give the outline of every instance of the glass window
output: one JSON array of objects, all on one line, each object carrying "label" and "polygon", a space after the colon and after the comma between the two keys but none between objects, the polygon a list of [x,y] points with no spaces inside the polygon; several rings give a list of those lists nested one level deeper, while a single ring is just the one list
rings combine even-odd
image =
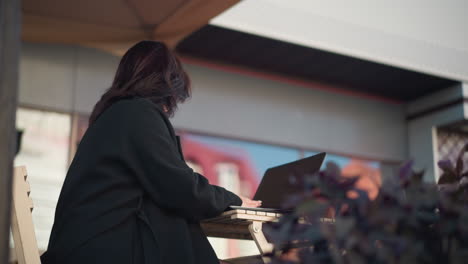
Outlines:
[{"label": "glass window", "polygon": [[217,164],[216,163],[215,167],[217,174],[218,180],[218,184],[231,191],[235,193],[240,193],[240,176],[239,167],[237,164],[233,163],[223,162],[225,163],[221,162]]},{"label": "glass window", "polygon": [[[303,157],[308,157],[319,153],[312,151],[302,151],[297,149],[230,139],[187,133],[182,133],[181,138],[184,155],[186,160],[199,171],[203,171],[203,175],[209,179],[211,183],[222,186],[234,192],[252,198],[265,171],[269,168],[293,161]],[[381,180],[380,163],[375,161],[358,159],[334,154],[327,154],[322,169],[331,161],[335,163],[341,168],[342,176],[361,176],[356,186],[368,192],[371,198],[376,197]],[[219,258],[228,258],[240,255],[248,255],[259,254],[254,242],[214,238],[209,238]]]},{"label": "glass window", "polygon": [[296,160],[300,157],[300,151],[296,149],[277,146],[216,137],[183,133],[181,136],[184,155],[186,160],[193,162],[202,167],[206,177],[212,182],[218,184],[219,182],[215,172],[210,173],[211,167],[214,170],[219,163],[231,163],[238,167],[239,179],[241,187],[241,191],[250,190],[244,195],[253,195],[252,191],[256,189],[264,173],[268,168]]},{"label": "glass window", "polygon": [[[211,183],[219,185],[238,194],[252,198],[264,173],[268,168],[296,160],[300,157],[299,151],[295,149],[276,146],[222,138],[183,133],[181,139],[184,155],[189,164],[199,172],[203,170],[203,175],[209,179]],[[235,257],[241,255],[252,255],[259,254],[258,250],[253,241],[224,239],[220,238],[209,238],[209,240],[220,259]]]},{"label": "glass window", "polygon": [[[357,187],[368,192],[368,193],[371,198],[375,198],[378,193],[378,188],[381,183],[381,177],[380,162],[353,158],[348,157],[339,155],[331,154],[327,154],[325,160],[322,165],[323,170],[328,162],[333,162],[339,166],[341,170],[341,174],[348,177],[359,176],[360,178],[357,183]],[[305,158],[316,154],[319,152],[305,151]]]},{"label": "glass window", "polygon": [[[458,157],[459,153],[468,142],[468,133],[464,131],[444,128],[437,128],[437,142],[438,158],[437,162],[440,160],[451,160],[452,164],[456,164]],[[463,159],[464,164],[464,168],[468,168],[468,159]],[[442,171],[439,167],[437,175],[442,175]]]},{"label": "glass window", "polygon": [[15,166],[25,165],[27,169],[29,177],[28,179],[31,186],[31,196],[34,203],[33,218],[39,249],[46,249],[54,218],[55,209],[63,181],[67,172],[70,136],[71,119],[69,114],[23,108],[19,108],[17,112],[17,128],[23,131],[20,150],[15,160]]}]

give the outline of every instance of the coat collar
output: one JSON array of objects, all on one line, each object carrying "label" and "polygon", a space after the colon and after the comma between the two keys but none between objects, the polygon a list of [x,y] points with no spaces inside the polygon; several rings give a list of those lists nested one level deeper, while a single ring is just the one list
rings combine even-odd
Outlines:
[{"label": "coat collar", "polygon": [[170,135],[174,141],[176,145],[181,158],[181,159],[185,161],[184,158],[181,145],[180,138],[179,136],[175,134],[175,131],[167,115],[162,108],[163,107],[153,102],[147,98],[143,98],[146,100],[147,100],[152,103],[153,106],[160,112],[163,117],[164,121],[166,124],[168,128]]}]

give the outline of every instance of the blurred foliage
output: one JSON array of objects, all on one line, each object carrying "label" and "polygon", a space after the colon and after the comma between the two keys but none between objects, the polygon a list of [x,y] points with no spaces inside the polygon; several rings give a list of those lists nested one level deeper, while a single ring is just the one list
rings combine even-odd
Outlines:
[{"label": "blurred foliage", "polygon": [[[306,187],[303,192],[292,197],[284,203],[286,208],[295,208],[293,212],[283,215],[278,222],[265,226],[265,232],[276,248],[271,255],[274,263],[335,263],[339,264],[362,263],[468,263],[468,174],[463,167],[463,156],[468,150],[467,144],[460,154],[456,164],[446,161],[439,162],[439,167],[443,172],[438,184],[423,181],[423,172],[413,172],[411,162],[401,167],[398,176],[385,181],[379,188],[379,193],[376,199],[370,200],[366,192],[356,188],[355,184],[359,177],[341,177],[339,167],[331,162],[327,164],[326,169],[317,174],[294,177],[293,181]],[[292,252],[300,259],[296,261],[283,259]]]}]

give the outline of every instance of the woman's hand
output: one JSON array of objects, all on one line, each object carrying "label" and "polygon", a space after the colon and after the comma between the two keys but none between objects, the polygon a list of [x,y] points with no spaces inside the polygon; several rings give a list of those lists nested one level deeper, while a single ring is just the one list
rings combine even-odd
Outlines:
[{"label": "woman's hand", "polygon": [[262,201],[254,200],[252,200],[248,198],[242,196],[238,196],[241,198],[242,202],[242,207],[260,207],[262,203]]}]

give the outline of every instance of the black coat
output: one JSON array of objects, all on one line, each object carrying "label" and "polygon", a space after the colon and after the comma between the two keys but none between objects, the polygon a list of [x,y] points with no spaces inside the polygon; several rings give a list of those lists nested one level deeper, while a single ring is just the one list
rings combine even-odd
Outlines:
[{"label": "black coat", "polygon": [[147,99],[141,98],[122,99],[110,106],[89,128],[83,138],[67,174],[56,209],[55,219],[47,252],[41,257],[44,264],[86,263],[113,264],[143,263],[148,264],[172,263],[189,264],[211,264],[218,263],[216,255],[199,225],[200,220],[219,215],[231,205],[241,205],[240,197],[219,186],[210,185],[205,177],[194,172],[185,164],[178,140],[168,119],[158,106]]}]

